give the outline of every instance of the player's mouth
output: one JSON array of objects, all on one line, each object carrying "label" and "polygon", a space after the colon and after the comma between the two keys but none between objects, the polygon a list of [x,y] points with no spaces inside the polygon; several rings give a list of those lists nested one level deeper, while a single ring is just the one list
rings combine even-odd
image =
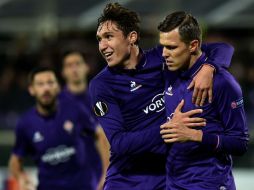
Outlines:
[{"label": "player's mouth", "polygon": [[175,63],[174,62],[170,60],[166,60],[166,64],[167,66],[171,66]]},{"label": "player's mouth", "polygon": [[113,52],[106,52],[102,54],[104,55],[104,57],[107,61],[111,59],[112,58]]},{"label": "player's mouth", "polygon": [[52,96],[50,94],[46,94],[42,96],[43,100],[46,100],[47,101],[52,99]]}]

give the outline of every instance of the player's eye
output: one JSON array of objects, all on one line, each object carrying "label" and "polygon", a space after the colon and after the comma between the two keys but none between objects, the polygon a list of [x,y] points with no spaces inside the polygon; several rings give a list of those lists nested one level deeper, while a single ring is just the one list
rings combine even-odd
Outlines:
[{"label": "player's eye", "polygon": [[96,37],[98,42],[102,41],[101,40],[101,37],[97,37],[99,36]]},{"label": "player's eye", "polygon": [[55,81],[48,81],[48,83],[47,81],[48,85],[53,86],[55,83]]},{"label": "player's eye", "polygon": [[110,40],[111,38],[112,40],[113,35],[108,34],[107,36],[106,34],[106,39]]},{"label": "player's eye", "polygon": [[36,82],[35,85],[39,87],[43,86],[45,84],[42,82]]},{"label": "player's eye", "polygon": [[173,50],[177,48],[177,46],[165,46],[165,48],[169,50]]}]

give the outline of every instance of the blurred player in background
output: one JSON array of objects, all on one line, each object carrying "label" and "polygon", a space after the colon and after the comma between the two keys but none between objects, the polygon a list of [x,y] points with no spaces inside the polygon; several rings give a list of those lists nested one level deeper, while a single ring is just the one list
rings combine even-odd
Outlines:
[{"label": "blurred player in background", "polygon": [[39,183],[37,189],[42,190],[91,190],[95,189],[92,183],[92,177],[88,169],[91,167],[90,162],[87,158],[86,146],[84,138],[95,135],[96,131],[89,113],[82,109],[73,101],[62,99],[58,100],[58,95],[60,91],[58,81],[54,72],[48,68],[37,68],[32,71],[29,76],[29,91],[36,101],[36,106],[24,113],[17,125],[16,130],[16,140],[9,163],[10,172],[16,177],[20,184],[21,190],[30,190],[35,188],[23,169],[23,158],[26,156],[31,156],[38,168],[38,179]]},{"label": "blurred player in background", "polygon": [[[101,16],[98,20],[97,35],[99,46],[99,50],[103,57],[107,62],[108,66],[93,79],[90,84],[90,92],[95,113],[107,136],[111,149],[111,156],[110,163],[104,187],[105,190],[164,190],[166,187],[165,183],[166,147],[160,135],[160,125],[166,121],[166,114],[164,108],[164,88],[162,47],[159,46],[147,51],[143,51],[139,46],[140,35],[139,20],[137,13],[127,9],[116,3],[110,3],[105,7]],[[202,104],[208,93],[211,99],[212,76],[214,69],[210,66],[204,64],[194,80],[195,87],[193,96],[197,105]],[[206,52],[215,59],[207,59],[207,63],[220,64],[223,66],[228,66],[232,56],[232,47],[224,44],[214,44],[209,46],[205,46]],[[201,112],[198,110],[194,110],[183,114],[185,116],[181,120],[187,120],[189,125],[203,126],[205,123],[203,119],[199,118],[190,118],[193,114]],[[225,62],[221,63],[217,63],[216,56],[221,57],[225,57]]]},{"label": "blurred player in background", "polygon": [[91,136],[84,139],[87,149],[87,153],[89,162],[90,162],[88,170],[90,170],[92,177],[93,184],[99,184],[99,187],[102,187],[105,179],[106,173],[107,168],[109,163],[109,147],[108,142],[102,129],[99,125],[96,118],[95,118],[91,108],[91,104],[89,96],[87,92],[88,81],[88,75],[90,71],[90,67],[85,58],[85,54],[78,50],[72,49],[64,52],[62,60],[62,75],[65,80],[66,84],[60,94],[60,99],[73,100],[77,102],[80,106],[82,110],[83,109],[90,113],[90,115],[94,121],[94,123],[96,130],[95,136]]},{"label": "blurred player in background", "polygon": [[[231,74],[226,69],[219,69],[214,77],[213,98],[212,103],[205,102],[204,106],[198,107],[204,111],[197,116],[206,119],[206,125],[198,130],[191,129],[180,123],[175,109],[177,107],[177,111],[181,111],[187,112],[197,107],[192,102],[192,91],[185,89],[189,84],[200,68],[207,61],[207,55],[201,49],[202,34],[201,29],[196,19],[191,15],[184,12],[175,12],[170,14],[162,21],[158,27],[160,34],[160,44],[163,45],[163,57],[165,58],[167,71],[166,70],[165,103],[167,115],[170,121],[163,125],[161,132],[163,138],[170,147],[167,159],[167,190],[179,189],[194,190],[212,190],[216,189],[225,190],[235,190],[234,178],[231,170],[232,166],[232,160],[231,155],[241,155],[246,152],[248,141],[248,132],[243,104],[243,97],[241,89],[239,85]],[[224,62],[223,56],[220,62]],[[180,106],[176,106],[180,103]]]}]

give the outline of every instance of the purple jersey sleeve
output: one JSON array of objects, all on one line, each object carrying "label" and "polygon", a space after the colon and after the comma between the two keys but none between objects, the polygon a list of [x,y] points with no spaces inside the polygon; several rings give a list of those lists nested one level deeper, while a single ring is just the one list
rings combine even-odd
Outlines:
[{"label": "purple jersey sleeve", "polygon": [[238,83],[234,80],[232,76],[225,71],[225,75],[219,75],[220,77],[215,84],[215,87],[218,93],[216,95],[214,101],[216,104],[217,109],[219,113],[223,124],[225,128],[224,131],[225,131],[223,135],[207,134],[203,134],[203,141],[202,143],[212,147],[217,151],[222,151],[222,152],[234,155],[241,155],[246,152],[249,138],[248,134],[248,130],[246,122],[246,119],[243,102],[243,97],[241,89]]},{"label": "purple jersey sleeve", "polygon": [[206,62],[209,64],[210,64],[216,68],[216,70],[219,70],[221,68],[229,68],[234,51],[234,49],[230,44],[222,43],[205,43],[207,44],[202,44],[202,48],[201,46],[202,51],[204,51],[208,57],[208,58]]},{"label": "purple jersey sleeve", "polygon": [[25,127],[28,127],[24,124],[25,123],[20,120],[17,125],[16,127],[15,134],[15,143],[13,149],[13,153],[18,156],[21,157],[23,157],[31,153],[31,149],[28,137],[27,136],[25,133]]},{"label": "purple jersey sleeve", "polygon": [[104,131],[106,135],[111,147],[111,151],[119,155],[128,154],[132,154],[132,155],[141,153],[145,151],[150,152],[156,151],[157,143],[159,148],[161,145],[160,129],[159,127],[151,129],[150,128],[142,130],[134,131],[127,131],[121,112],[119,105],[113,93],[106,84],[99,83],[102,81],[94,80],[90,83],[90,87],[89,89],[91,97],[93,108]]}]

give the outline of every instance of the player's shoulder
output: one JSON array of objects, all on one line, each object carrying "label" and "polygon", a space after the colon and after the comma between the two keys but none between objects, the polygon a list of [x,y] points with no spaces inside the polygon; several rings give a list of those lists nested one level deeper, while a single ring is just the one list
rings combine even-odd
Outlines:
[{"label": "player's shoulder", "polygon": [[217,91],[224,92],[232,93],[233,92],[242,93],[241,88],[238,82],[235,78],[230,72],[225,69],[221,69],[215,74],[214,81],[214,87],[215,87]]},{"label": "player's shoulder", "polygon": [[76,121],[80,119],[81,117],[85,119],[86,119],[92,114],[90,114],[91,112],[87,106],[87,108],[85,107],[74,99],[69,98],[65,98],[63,99],[59,99],[58,102],[58,110],[59,114],[58,115],[58,119],[67,118],[71,118]]},{"label": "player's shoulder", "polygon": [[106,78],[110,77],[111,73],[110,74],[109,67],[107,66],[103,68],[98,74],[93,77],[92,81],[100,80]]},{"label": "player's shoulder", "polygon": [[59,100],[60,99],[69,98],[69,94],[65,88],[63,88],[63,91],[62,89],[58,95]]},{"label": "player's shoulder", "polygon": [[112,72],[110,71],[108,67],[106,67],[91,80],[89,84],[89,93],[92,94],[96,92],[98,92],[102,93],[111,89],[111,85],[113,84],[116,79],[116,78]]},{"label": "player's shoulder", "polygon": [[[77,101],[71,98],[67,97],[66,98],[62,98],[58,100],[58,103],[61,110],[65,111],[70,113],[79,111],[81,106]],[[66,109],[67,108],[69,109]]]},{"label": "player's shoulder", "polygon": [[148,70],[146,69],[153,70],[154,72],[161,71],[162,71],[162,67],[163,65],[164,59],[162,55],[162,51],[163,47],[158,45],[150,49],[143,50],[141,49],[142,54],[141,63],[143,60],[142,69],[144,70]]},{"label": "player's shoulder", "polygon": [[35,119],[36,115],[36,108],[34,107],[29,108],[28,110],[21,114],[17,122],[17,125],[20,126],[24,126],[29,125],[29,123]]},{"label": "player's shoulder", "polygon": [[144,50],[143,52],[148,60],[152,62],[157,61],[160,66],[164,58],[162,57],[162,53],[163,47],[159,45],[157,46],[156,46],[150,49]]},{"label": "player's shoulder", "polygon": [[156,46],[146,50],[144,50],[144,53],[148,55],[162,57],[162,54],[163,46],[159,45]]}]

